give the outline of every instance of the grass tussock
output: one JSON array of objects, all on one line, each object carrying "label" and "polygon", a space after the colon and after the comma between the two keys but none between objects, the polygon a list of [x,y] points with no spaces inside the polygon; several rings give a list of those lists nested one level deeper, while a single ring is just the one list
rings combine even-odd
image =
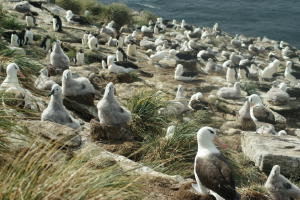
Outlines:
[{"label": "grass tussock", "polygon": [[191,115],[191,120],[183,122],[179,121],[174,125],[176,126],[174,136],[171,138],[165,138],[167,125],[163,127],[159,136],[148,138],[142,142],[141,149],[137,152],[142,155],[141,158],[142,162],[153,165],[158,168],[159,171],[173,175],[179,174],[186,177],[190,176],[192,172],[191,168],[197,151],[197,145],[196,134],[199,129],[204,126],[214,126],[211,119],[212,113],[205,111],[199,111]]},{"label": "grass tussock", "polygon": [[0,6],[0,27],[3,29],[20,30],[25,28],[25,24],[23,24],[16,19],[16,18],[5,13],[5,12],[2,8],[2,6]]},{"label": "grass tussock", "polygon": [[[142,25],[148,24],[149,19],[155,20],[155,16],[149,12],[143,12],[138,16],[134,16],[133,10],[128,7],[124,4],[120,3],[114,3],[107,5],[100,3],[99,1],[93,0],[79,1],[81,0],[59,0],[55,3],[67,10],[72,10],[74,13],[84,15],[86,16],[90,23],[95,24],[102,24],[108,22],[112,20],[116,22],[117,28],[119,28],[124,25],[131,25],[135,24]],[[86,15],[86,11],[88,11],[89,15]]]},{"label": "grass tussock", "polygon": [[158,113],[158,110],[166,105],[161,96],[155,91],[142,91],[129,99],[126,106],[132,113],[133,117],[133,121],[131,125],[132,130],[136,135],[144,140],[149,137],[154,137],[162,133],[162,127],[165,127],[168,121],[166,118]]},{"label": "grass tussock", "polygon": [[129,176],[116,165],[114,165],[99,169],[91,167],[91,161],[85,155],[80,154],[67,161],[64,158],[65,155],[63,151],[58,150],[56,145],[45,144],[35,141],[26,150],[19,152],[13,160],[0,167],[0,199],[84,199],[136,199],[138,192],[133,184],[134,178]]},{"label": "grass tussock", "polygon": [[149,25],[148,24],[151,19],[154,23],[156,20],[157,16],[156,16],[152,13],[148,11],[142,11],[138,16],[134,16],[133,18],[134,24],[141,26],[145,25]]}]

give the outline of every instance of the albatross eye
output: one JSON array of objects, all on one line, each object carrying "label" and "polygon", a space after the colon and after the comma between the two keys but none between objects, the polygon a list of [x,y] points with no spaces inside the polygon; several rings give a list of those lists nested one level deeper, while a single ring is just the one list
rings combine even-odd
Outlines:
[{"label": "albatross eye", "polygon": [[208,129],[211,134],[215,134],[213,133],[215,132],[210,129]]}]

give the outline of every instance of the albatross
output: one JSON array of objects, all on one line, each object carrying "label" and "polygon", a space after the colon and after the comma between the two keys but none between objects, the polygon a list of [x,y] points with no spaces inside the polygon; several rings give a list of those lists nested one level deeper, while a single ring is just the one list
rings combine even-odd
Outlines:
[{"label": "albatross", "polygon": [[198,150],[195,159],[194,168],[194,172],[197,183],[192,185],[195,190],[202,195],[206,195],[211,194],[216,197],[217,200],[239,200],[240,196],[235,189],[235,183],[232,170],[227,163],[226,158],[222,154],[216,147],[213,141],[216,136],[216,132],[213,128],[209,127],[202,127],[197,133]]},{"label": "albatross", "polygon": [[300,188],[298,187],[294,184],[290,182],[287,178],[280,174],[280,166],[278,165],[274,165],[265,184],[265,186],[268,191],[269,192],[273,199],[280,200],[291,200],[295,199],[295,200],[300,198]]}]

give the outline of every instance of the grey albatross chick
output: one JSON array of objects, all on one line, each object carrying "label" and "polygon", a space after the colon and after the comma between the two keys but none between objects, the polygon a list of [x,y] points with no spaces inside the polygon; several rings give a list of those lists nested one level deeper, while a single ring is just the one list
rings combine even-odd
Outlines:
[{"label": "grey albatross chick", "polygon": [[59,40],[55,42],[53,50],[50,55],[50,64],[57,70],[62,72],[63,71],[66,69],[68,69],[70,64],[70,61],[68,57],[64,52],[61,46],[61,40],[60,42]]},{"label": "grey albatross chick", "polygon": [[214,196],[218,200],[239,200],[240,196],[235,189],[235,183],[232,170],[228,164],[225,157],[222,154],[216,147],[213,141],[216,136],[216,132],[213,128],[209,127],[202,127],[197,133],[198,150],[195,159],[194,168],[194,172],[197,183],[192,185],[195,190],[202,195],[206,195],[210,194]]},{"label": "grey albatross chick", "polygon": [[94,105],[95,90],[88,78],[82,77],[74,78],[70,70],[66,70],[63,72],[62,79],[62,94],[66,97],[70,97],[70,98],[75,100],[80,103],[87,105]]},{"label": "grey albatross chick", "polygon": [[52,86],[57,83],[54,82],[56,81],[51,80],[49,76],[48,71],[47,69],[42,69],[41,71],[40,69],[40,74],[37,78],[35,82],[35,87],[40,90],[51,90]]},{"label": "grey albatross chick", "polygon": [[280,87],[275,87],[273,86],[266,94],[266,99],[269,103],[273,105],[280,106],[288,104],[289,102],[290,97],[288,93],[283,89],[279,86]]},{"label": "grey albatross chick", "polygon": [[273,113],[263,105],[261,98],[256,94],[252,94],[248,99],[251,105],[250,113],[251,117],[254,122],[261,122],[273,124],[275,123],[275,117]]},{"label": "grey albatross chick", "polygon": [[73,118],[72,117],[68,112],[64,106],[63,104],[61,87],[57,84],[56,84],[52,86],[51,94],[51,98],[47,108],[43,111],[41,117],[41,121],[49,121],[68,126],[74,129],[76,129],[80,127],[80,125],[78,121]]},{"label": "grey albatross chick", "polygon": [[132,115],[131,112],[124,107],[120,106],[119,102],[116,98],[114,94],[114,87],[113,83],[109,82],[106,87],[103,98],[98,102],[97,106],[98,112],[98,116],[101,124],[110,125],[121,125],[126,124],[132,119]]},{"label": "grey albatross chick", "polygon": [[280,174],[280,166],[278,165],[274,165],[265,184],[265,187],[268,191],[274,200],[296,200],[300,198],[300,188],[298,187],[294,184],[290,182],[287,178]]},{"label": "grey albatross chick", "polygon": [[217,92],[217,96],[225,99],[239,99],[241,96],[241,92],[240,83],[238,82],[236,82],[233,87],[226,87],[220,88]]}]

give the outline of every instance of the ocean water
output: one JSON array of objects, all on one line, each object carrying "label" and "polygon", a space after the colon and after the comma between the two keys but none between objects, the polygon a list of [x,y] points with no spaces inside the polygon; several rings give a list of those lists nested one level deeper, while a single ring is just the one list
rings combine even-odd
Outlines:
[{"label": "ocean water", "polygon": [[222,30],[234,34],[236,33],[248,36],[266,36],[269,38],[281,41],[282,40],[288,42],[292,45],[300,49],[300,0],[121,0],[117,1],[111,0],[99,0],[103,3],[121,2],[136,10],[148,10],[159,16],[168,19],[176,19],[178,20],[185,19],[188,23],[200,26],[211,26],[217,21],[222,29]]}]

